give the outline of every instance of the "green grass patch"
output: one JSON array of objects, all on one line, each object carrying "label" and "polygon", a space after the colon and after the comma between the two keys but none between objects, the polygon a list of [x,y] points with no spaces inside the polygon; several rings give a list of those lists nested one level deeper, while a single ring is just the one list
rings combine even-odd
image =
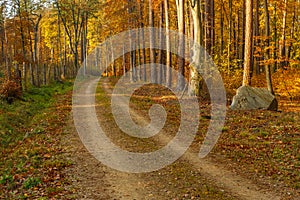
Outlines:
[{"label": "green grass patch", "polygon": [[41,184],[41,179],[38,177],[31,177],[27,179],[26,179],[23,184],[23,186],[25,189],[29,189],[34,187],[40,184]]}]

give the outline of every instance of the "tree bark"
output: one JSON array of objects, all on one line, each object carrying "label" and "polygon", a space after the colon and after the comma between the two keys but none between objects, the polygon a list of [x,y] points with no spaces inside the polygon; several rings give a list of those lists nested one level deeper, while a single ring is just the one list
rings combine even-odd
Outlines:
[{"label": "tree bark", "polygon": [[166,86],[169,88],[171,88],[172,84],[172,55],[171,51],[170,34],[170,30],[169,13],[169,0],[164,0],[165,15],[166,31],[166,66],[168,67],[166,73]]},{"label": "tree bark", "polygon": [[232,0],[229,0],[229,20],[228,35],[228,47],[227,51],[228,51],[227,61],[228,73],[230,73],[231,65],[231,51],[232,35]]},{"label": "tree bark", "polygon": [[241,49],[241,53],[240,51],[241,55],[240,57],[241,59],[241,63],[243,63],[245,59],[245,34],[246,18],[246,2],[247,1],[243,0],[242,18],[242,43],[240,49]]},{"label": "tree bark", "polygon": [[214,0],[205,0],[205,46],[206,50],[209,55],[213,56],[213,52],[214,36]]},{"label": "tree bark", "polygon": [[267,86],[268,90],[273,94],[274,94],[274,90],[273,89],[271,73],[270,66],[268,63],[269,57],[270,59],[270,49],[269,51],[270,43],[270,29],[269,18],[268,1],[266,0],[264,0],[264,4],[265,18],[265,29],[266,43],[266,47],[267,49],[265,55],[265,62],[267,62],[265,65],[266,76]]},{"label": "tree bark", "polygon": [[40,87],[39,76],[39,70],[37,54],[38,50],[37,46],[38,44],[38,35],[39,25],[42,18],[42,15],[39,15],[36,24],[35,22],[34,33],[34,49],[33,62],[35,66],[36,72],[36,86]]},{"label": "tree bark", "polygon": [[[130,59],[129,57],[130,64],[129,62],[130,67],[129,71],[130,77],[130,82],[135,82],[136,80],[135,72],[135,68],[134,57],[135,51],[130,51],[129,55]],[[128,8],[128,12],[129,16],[128,21],[128,26],[130,29],[133,28],[133,20],[131,15],[134,11],[134,9],[133,4],[131,0],[127,0]],[[134,32],[130,30],[129,31],[129,42],[130,48],[131,50],[135,49],[135,45],[137,45],[134,43],[135,37]]]},{"label": "tree bark", "polygon": [[284,4],[283,17],[282,32],[282,35],[280,49],[280,54],[281,64],[280,64],[283,69],[284,66],[285,68],[287,64],[286,57],[286,35],[287,19],[287,12],[288,0],[284,0]]},{"label": "tree bark", "polygon": [[125,50],[126,46],[125,48],[125,41],[123,44],[123,57],[122,62],[123,70],[123,74],[126,78],[126,59]]},{"label": "tree bark", "polygon": [[58,18],[57,17],[58,23],[58,37],[57,37],[58,39],[57,40],[59,45],[58,49],[59,47],[59,56],[60,70],[61,68],[63,72],[62,73],[62,77],[65,78],[65,73],[63,67],[63,54],[62,50],[61,37],[61,20],[59,15],[57,16]]},{"label": "tree bark", "polygon": [[145,42],[144,25],[143,18],[144,10],[143,12],[144,6],[144,0],[141,0],[139,3],[139,25],[141,29],[140,34],[141,42],[140,40],[141,50],[141,58],[142,62],[141,65],[143,65],[143,74],[141,69],[143,81],[147,81],[147,70],[145,65],[146,63],[146,57]]},{"label": "tree bark", "polygon": [[23,88],[26,92],[27,88],[27,71],[26,64],[27,63],[23,62]]},{"label": "tree bark", "polygon": [[163,25],[164,15],[163,11],[164,11],[163,3],[161,3],[160,6],[160,15],[159,26],[160,30],[159,37],[160,48],[158,56],[158,63],[160,64],[158,68],[158,84],[162,84],[163,80],[163,50],[162,51],[164,43],[162,42],[164,41],[163,38],[163,33],[162,35],[163,29],[162,31]]},{"label": "tree bark", "polygon": [[6,23],[4,21],[4,34],[6,46],[6,52],[5,50],[6,55],[5,62],[6,67],[7,75],[8,80],[10,80],[12,76],[10,63],[9,62],[9,45],[7,33],[6,27]]},{"label": "tree bark", "polygon": [[43,84],[46,85],[47,83],[47,68],[46,64],[43,64]]},{"label": "tree bark", "polygon": [[64,62],[63,60],[64,75],[65,77],[69,76],[67,74],[67,40],[66,36],[67,37],[66,33],[66,29],[64,27],[64,57],[63,55],[64,59],[63,57]]},{"label": "tree bark", "polygon": [[138,44],[137,48],[138,50],[136,51],[137,55],[137,67],[138,65],[137,72],[137,80],[140,81],[142,80],[142,76],[141,65],[141,52],[140,47],[141,49],[140,42],[141,42],[140,37],[141,39],[140,35],[141,33],[139,30],[137,33],[137,46]]},{"label": "tree bark", "polygon": [[[254,53],[255,48],[258,49],[260,48],[260,42],[259,38],[258,38],[260,34],[259,31],[259,25],[260,27],[259,20],[259,16],[260,0],[255,0],[255,13],[254,30],[254,35],[255,37],[253,47],[254,45],[253,51]],[[259,57],[255,57],[253,56],[252,58],[253,62],[252,60],[253,66],[251,70],[253,74],[254,70],[256,73],[256,74],[260,74],[260,67],[259,63],[260,59]],[[255,63],[255,68],[254,66]]]},{"label": "tree bark", "polygon": [[252,60],[253,36],[253,0],[246,0],[246,20],[245,39],[245,54],[244,69],[243,82],[243,86],[250,86],[251,82],[251,72]]},{"label": "tree bark", "polygon": [[[150,35],[150,55],[151,77],[151,83],[157,83],[157,71],[155,61],[156,63],[156,55],[154,47],[155,45],[155,34],[154,29],[152,29]],[[149,26],[153,28],[154,26],[154,13],[152,4],[152,0],[149,0]]]},{"label": "tree bark", "polygon": [[200,77],[199,70],[197,70],[201,67],[199,66],[201,58],[200,46],[202,37],[201,34],[201,14],[200,9],[201,3],[200,5],[200,0],[190,0],[192,15],[194,27],[194,37],[195,37],[193,49],[193,53],[192,62],[190,65],[190,75],[189,92],[189,96],[198,96],[200,93]]},{"label": "tree bark", "polygon": [[223,54],[224,48],[224,15],[223,6],[222,4],[220,11],[220,53]]},{"label": "tree bark", "polygon": [[182,91],[185,87],[185,81],[184,77],[185,73],[185,62],[184,57],[182,57],[185,53],[185,48],[184,50],[185,44],[185,40],[184,36],[185,32],[185,17],[184,13],[185,5],[185,1],[183,0],[176,0],[177,11],[178,21],[179,37],[179,41],[178,54],[182,56],[179,56],[178,59],[178,74],[177,87],[177,91]]},{"label": "tree bark", "polygon": [[293,8],[294,7],[293,11],[292,22],[290,34],[290,40],[287,50],[287,58],[288,60],[291,59],[291,52],[293,45],[293,41],[295,38],[295,24],[297,19],[296,8],[297,0],[294,0],[294,4]]}]

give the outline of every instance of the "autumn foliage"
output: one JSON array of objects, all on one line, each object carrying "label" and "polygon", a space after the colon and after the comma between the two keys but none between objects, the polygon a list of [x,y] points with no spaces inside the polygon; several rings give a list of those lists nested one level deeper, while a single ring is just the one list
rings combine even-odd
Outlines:
[{"label": "autumn foliage", "polygon": [[10,79],[7,78],[1,81],[0,79],[0,98],[5,100],[9,103],[12,103],[13,99],[20,99],[22,96],[22,85],[20,84],[20,80],[17,78],[13,77]]}]

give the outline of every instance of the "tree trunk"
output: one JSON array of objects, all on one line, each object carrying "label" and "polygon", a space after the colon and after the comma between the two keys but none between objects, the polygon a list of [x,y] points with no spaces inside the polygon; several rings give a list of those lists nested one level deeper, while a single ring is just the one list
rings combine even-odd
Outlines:
[{"label": "tree trunk", "polygon": [[[157,78],[156,63],[155,65],[156,59],[156,55],[154,47],[155,45],[155,34],[154,29],[152,29],[150,35],[150,54],[151,76],[151,83],[157,83]],[[152,4],[152,0],[149,0],[149,25],[150,27],[154,27],[154,13]]]},{"label": "tree trunk", "polygon": [[[132,76],[134,77],[132,77],[134,82],[138,81],[137,80],[137,76],[136,61],[136,51],[135,49],[132,53],[132,65],[133,65],[132,67],[133,71]],[[136,49],[136,43],[134,41],[133,45],[133,48]]]},{"label": "tree trunk", "polygon": [[80,43],[80,55],[81,59],[83,62],[83,74],[85,77],[86,73],[86,66],[84,61],[85,59],[85,50],[84,52],[85,44],[84,38],[85,32],[84,34],[84,29],[82,29],[82,31]]},{"label": "tree trunk", "polygon": [[165,15],[166,31],[166,64],[167,68],[166,75],[166,86],[169,88],[171,88],[172,84],[172,55],[171,51],[170,34],[170,30],[169,13],[169,0],[164,0]]},{"label": "tree trunk", "polygon": [[245,40],[245,54],[244,69],[243,82],[243,86],[250,86],[251,82],[251,70],[252,62],[251,64],[252,59],[253,37],[253,0],[246,0],[246,21]]},{"label": "tree trunk", "polygon": [[47,85],[47,68],[46,64],[43,64],[43,84],[46,85]]},{"label": "tree trunk", "polygon": [[184,58],[185,50],[184,48],[185,44],[185,40],[184,36],[185,32],[185,14],[184,16],[185,1],[183,0],[176,0],[177,10],[178,21],[179,37],[179,43],[178,54],[182,56],[178,56],[178,74],[177,87],[177,91],[182,91],[185,87],[185,81],[184,77],[185,73],[185,62]]},{"label": "tree trunk", "polygon": [[146,58],[144,46],[145,42],[144,44],[144,29],[143,31],[144,26],[143,19],[143,15],[144,1],[142,0],[138,3],[139,7],[138,6],[139,14],[139,28],[141,28],[141,30],[139,32],[139,42],[140,40],[139,44],[141,49],[141,60],[144,60],[139,64],[144,65],[146,62]]},{"label": "tree trunk", "polygon": [[143,66],[143,73],[141,72],[143,75],[143,81],[147,82],[147,75],[146,62],[146,58],[145,41],[145,36],[143,28],[144,28],[143,15],[144,4],[144,0],[141,0],[139,3],[139,15],[140,25],[139,25],[141,29],[140,34],[141,40],[140,45],[141,43],[141,51],[142,51],[141,55],[143,62],[141,63]]},{"label": "tree trunk", "polygon": [[235,49],[237,56],[236,54],[237,59],[240,59],[240,54],[239,49],[241,41],[241,36],[240,38],[241,34],[241,30],[240,23],[241,25],[240,20],[241,22],[240,14],[240,10],[236,11],[238,12],[236,17],[237,19],[237,31],[236,29],[237,34],[236,45],[236,49]]},{"label": "tree trunk", "polygon": [[213,59],[214,55],[215,39],[215,4],[214,0],[211,0],[210,12],[211,22],[211,56]]},{"label": "tree trunk", "polygon": [[[129,63],[130,67],[129,71],[130,77],[130,82],[134,82],[135,80],[134,75],[134,71],[133,67],[134,69],[133,58],[133,52],[131,51],[129,53]],[[132,50],[134,46],[132,45],[134,45],[133,42],[133,35],[131,30],[129,30],[129,41],[130,51],[131,49]]]},{"label": "tree trunk", "polygon": [[27,55],[26,51],[25,36],[23,28],[23,22],[22,24],[23,18],[21,17],[21,13],[19,13],[20,15],[20,30],[22,45],[23,58],[25,61],[26,57],[26,53]]},{"label": "tree trunk", "polygon": [[273,90],[271,74],[270,65],[269,66],[268,61],[270,57],[269,46],[270,48],[270,29],[269,18],[268,1],[266,0],[264,0],[264,4],[265,18],[265,29],[266,43],[266,47],[267,49],[265,55],[265,62],[268,62],[265,65],[266,76],[267,86],[269,91],[273,94],[274,94],[274,90]]},{"label": "tree trunk", "polygon": [[[252,55],[254,52],[255,48],[258,49],[260,48],[260,42],[259,37],[258,39],[260,33],[259,32],[259,25],[260,27],[259,20],[259,16],[260,0],[255,0],[255,13],[254,30],[254,36],[255,36],[253,48],[253,51]],[[260,74],[260,68],[259,61],[260,61],[259,57],[254,57],[253,55],[252,59],[253,66],[252,70],[251,68],[252,74],[255,70],[256,74]],[[255,68],[254,66],[255,63]]]},{"label": "tree trunk", "polygon": [[6,24],[4,21],[4,34],[6,46],[6,53],[5,51],[6,55],[5,63],[6,67],[7,75],[8,80],[10,80],[12,76],[11,71],[11,67],[9,61],[9,46],[7,32],[6,28]]},{"label": "tree trunk", "polygon": [[19,68],[18,64],[15,64],[15,77],[14,77],[16,82],[19,87],[21,92],[22,92],[23,88],[22,90],[22,74],[20,69]]},{"label": "tree trunk", "polygon": [[200,47],[202,35],[201,37],[201,14],[200,9],[201,3],[200,5],[200,0],[195,0],[193,5],[192,3],[191,7],[192,15],[194,27],[194,35],[195,39],[194,41],[195,43],[193,47],[193,55],[192,62],[190,65],[190,81],[189,86],[190,84],[189,91],[189,95],[192,96],[198,96],[200,93],[200,77],[199,70],[198,70],[200,62],[201,56]]},{"label": "tree trunk", "polygon": [[228,35],[228,50],[227,48],[228,54],[227,61],[228,69],[228,73],[230,73],[231,65],[231,50],[232,34],[232,0],[229,0],[229,20]]},{"label": "tree trunk", "polygon": [[214,0],[205,0],[205,48],[208,54],[212,56],[213,55],[213,51],[214,35]]},{"label": "tree trunk", "polygon": [[274,35],[273,40],[275,48],[275,50],[273,52],[273,60],[275,61],[273,65],[273,72],[276,72],[277,68],[277,61],[276,61],[278,58],[277,49],[278,51],[278,41],[277,36],[278,38],[277,29],[277,1],[275,1],[274,4],[274,9],[273,13],[274,19],[273,23],[274,25],[273,29]]},{"label": "tree trunk", "polygon": [[105,49],[104,53],[105,51],[104,57],[105,55],[105,67],[107,68],[104,69],[107,77],[109,76],[109,59],[110,57],[108,43],[107,45],[108,41],[106,39],[105,45]]},{"label": "tree trunk", "polygon": [[27,71],[26,64],[27,63],[23,62],[23,87],[26,92],[27,89]]},{"label": "tree trunk", "polygon": [[295,38],[295,25],[297,16],[296,15],[296,8],[297,0],[295,0],[294,3],[294,7],[293,11],[292,22],[290,34],[290,40],[287,50],[287,58],[288,60],[291,59],[291,52],[293,45],[293,41]]},{"label": "tree trunk", "polygon": [[99,47],[96,47],[95,52],[95,56],[94,60],[95,62],[95,68],[96,70],[100,70],[99,65]]},{"label": "tree trunk", "polygon": [[283,18],[282,31],[282,35],[280,48],[281,66],[282,68],[287,66],[286,55],[286,35],[287,19],[287,8],[288,0],[285,0],[284,3]]},{"label": "tree trunk", "polygon": [[126,78],[126,59],[125,50],[126,46],[125,48],[125,41],[123,44],[123,55],[122,53],[123,57],[122,62],[123,70],[123,74]]},{"label": "tree trunk", "polygon": [[63,63],[64,71],[64,76],[67,77],[67,44],[66,31],[64,27],[64,54],[63,58],[64,56],[63,60],[64,59]]},{"label": "tree trunk", "polygon": [[30,75],[30,81],[31,85],[35,85],[34,73],[33,64],[31,63],[29,63],[29,69],[30,73],[29,71]]},{"label": "tree trunk", "polygon": [[60,69],[62,69],[63,70],[62,75],[63,79],[65,76],[64,70],[63,67],[63,55],[62,51],[61,36],[61,22],[60,15],[56,16],[58,17],[58,35],[57,39],[58,37],[59,51],[59,57]]},{"label": "tree trunk", "polygon": [[[113,41],[114,40],[110,39],[110,45],[111,51],[112,65],[112,76],[117,76],[117,73],[115,63],[115,57],[113,47]],[[111,32],[111,36],[112,38],[112,34]]]},{"label": "tree trunk", "polygon": [[138,44],[137,48],[138,50],[136,51],[137,55],[137,67],[138,65],[137,72],[137,80],[140,81],[142,80],[141,65],[141,55],[140,46],[141,48],[140,44],[141,40],[140,39],[140,33],[142,32],[138,31],[137,34],[137,46]]},{"label": "tree trunk", "polygon": [[245,59],[244,55],[245,57],[245,34],[246,18],[246,2],[247,1],[243,0],[242,18],[242,43],[240,48],[241,50],[240,54],[241,53],[240,59],[241,57],[241,65],[244,61]]},{"label": "tree trunk", "polygon": [[163,65],[162,67],[163,61],[163,44],[164,46],[163,41],[163,33],[162,35],[163,29],[162,31],[163,23],[164,18],[163,20],[164,13],[163,12],[164,10],[163,3],[161,3],[160,8],[160,16],[159,25],[160,29],[159,38],[160,48],[158,56],[158,63],[160,64],[158,68],[158,84],[162,84],[163,80]]},{"label": "tree trunk", "polygon": [[35,66],[36,72],[36,86],[40,87],[39,76],[39,70],[37,54],[38,48],[37,49],[38,39],[38,35],[39,25],[42,18],[42,15],[39,15],[38,18],[37,22],[35,23],[34,32],[34,49],[33,62]]},{"label": "tree trunk", "polygon": [[224,50],[224,16],[223,5],[221,5],[220,14],[220,53],[223,54]]}]

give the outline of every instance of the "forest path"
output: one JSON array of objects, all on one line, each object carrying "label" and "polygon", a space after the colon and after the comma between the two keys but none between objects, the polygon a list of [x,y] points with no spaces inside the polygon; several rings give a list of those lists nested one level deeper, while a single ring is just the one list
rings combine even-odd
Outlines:
[{"label": "forest path", "polygon": [[[70,155],[76,164],[74,168],[68,172],[74,176],[75,186],[78,190],[79,197],[82,199],[173,199],[225,199],[266,200],[277,200],[281,199],[279,195],[254,183],[249,179],[244,178],[236,173],[229,170],[223,165],[214,161],[211,157],[204,159],[200,159],[196,153],[188,151],[175,163],[161,170],[155,172],[139,174],[124,173],[117,171],[105,166],[93,157],[84,147],[77,134],[72,121],[70,121],[70,127],[71,133],[66,140],[66,144],[70,149]],[[92,93],[92,86],[98,82],[95,80],[85,83],[81,88],[86,93]],[[112,93],[111,86],[108,80],[100,83],[109,97]],[[114,129],[108,127],[105,132],[108,135],[114,134]],[[159,143],[165,143],[169,138],[160,137],[160,141],[156,141]],[[133,115],[140,115],[136,111]],[[100,121],[102,116],[98,114]]]}]

